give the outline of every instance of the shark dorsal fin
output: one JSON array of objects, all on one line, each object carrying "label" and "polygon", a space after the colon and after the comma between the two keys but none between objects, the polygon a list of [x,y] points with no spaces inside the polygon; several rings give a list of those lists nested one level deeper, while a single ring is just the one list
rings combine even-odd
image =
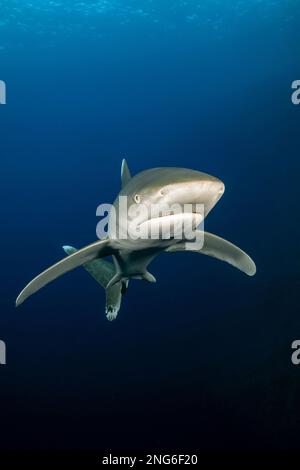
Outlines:
[{"label": "shark dorsal fin", "polygon": [[131,174],[126,161],[125,159],[122,160],[121,171],[121,178],[122,188],[129,182],[131,178]]}]

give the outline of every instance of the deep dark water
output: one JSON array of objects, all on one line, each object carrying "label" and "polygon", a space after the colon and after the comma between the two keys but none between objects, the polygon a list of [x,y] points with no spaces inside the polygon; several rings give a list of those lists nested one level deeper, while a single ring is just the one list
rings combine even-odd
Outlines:
[{"label": "deep dark water", "polygon": [[[300,367],[291,365],[291,342],[300,338],[299,307],[299,232],[298,199],[300,107],[291,105],[291,82],[299,78],[299,15],[296,2],[227,2],[225,7],[209,1],[196,14],[197,2],[174,2],[170,9],[157,2],[140,1],[142,12],[136,13],[136,2],[107,2],[92,3],[88,12],[79,6],[69,12],[67,0],[45,10],[48,2],[40,1],[40,10],[31,11],[26,2],[5,2],[0,30],[0,78],[7,82],[9,104],[0,107],[1,158],[2,248],[0,337],[7,343],[7,365],[0,368],[1,418],[1,449],[6,450],[149,450],[211,451],[298,450]],[[17,310],[13,307],[16,295],[33,276],[64,255],[60,245],[67,243],[80,247],[95,239],[96,205],[113,200],[119,190],[120,163],[125,155],[133,173],[155,166],[186,166],[219,176],[226,184],[226,193],[207,219],[206,228],[238,244],[255,259],[258,271],[253,279],[215,260],[191,254],[164,254],[150,266],[158,281],[156,285],[132,281],[116,323],[108,323],[104,315],[104,293],[82,269],[66,275],[31,298]]]}]

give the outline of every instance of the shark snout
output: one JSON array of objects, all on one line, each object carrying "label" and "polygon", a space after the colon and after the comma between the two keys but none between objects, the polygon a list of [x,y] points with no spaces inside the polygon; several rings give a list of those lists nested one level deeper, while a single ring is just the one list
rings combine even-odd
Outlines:
[{"label": "shark snout", "polygon": [[191,181],[179,184],[175,190],[170,193],[168,199],[181,204],[192,204],[193,208],[199,205],[203,206],[205,216],[212,209],[222,196],[225,190],[225,186],[223,182],[217,178],[207,175],[201,175],[202,176],[195,178]]},{"label": "shark snout", "polygon": [[204,205],[204,210],[206,216],[210,211],[217,203],[223,195],[225,190],[225,186],[223,182],[217,178],[211,177],[206,182],[200,181],[199,184],[199,203]]},{"label": "shark snout", "polygon": [[225,186],[223,182],[219,180],[218,180],[215,187],[216,197],[217,201],[221,198],[225,191]]}]

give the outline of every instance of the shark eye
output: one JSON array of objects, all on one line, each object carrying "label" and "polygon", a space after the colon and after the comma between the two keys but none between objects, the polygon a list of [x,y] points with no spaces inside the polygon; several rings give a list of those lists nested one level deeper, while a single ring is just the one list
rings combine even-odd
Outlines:
[{"label": "shark eye", "polygon": [[140,203],[141,199],[140,195],[139,194],[135,194],[133,200],[134,198],[134,200],[138,205]]}]

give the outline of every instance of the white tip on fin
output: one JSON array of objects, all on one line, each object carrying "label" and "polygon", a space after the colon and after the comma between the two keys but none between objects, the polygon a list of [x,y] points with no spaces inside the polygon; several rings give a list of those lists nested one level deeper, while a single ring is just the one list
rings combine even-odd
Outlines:
[{"label": "white tip on fin", "polygon": [[62,245],[63,250],[69,255],[76,252],[78,250],[73,247],[68,245],[64,245],[63,247]]}]

